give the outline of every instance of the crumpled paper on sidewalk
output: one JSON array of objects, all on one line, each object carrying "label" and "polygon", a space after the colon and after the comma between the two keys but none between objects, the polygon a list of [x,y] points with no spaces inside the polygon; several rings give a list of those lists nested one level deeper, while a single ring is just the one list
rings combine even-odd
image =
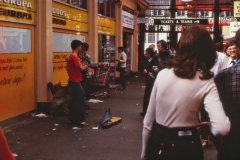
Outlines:
[{"label": "crumpled paper on sidewalk", "polygon": [[101,100],[93,99],[89,99],[88,103],[89,102],[95,103],[104,102]]},{"label": "crumpled paper on sidewalk", "polygon": [[35,117],[45,118],[48,117],[46,114],[40,113],[41,114],[36,114]]}]

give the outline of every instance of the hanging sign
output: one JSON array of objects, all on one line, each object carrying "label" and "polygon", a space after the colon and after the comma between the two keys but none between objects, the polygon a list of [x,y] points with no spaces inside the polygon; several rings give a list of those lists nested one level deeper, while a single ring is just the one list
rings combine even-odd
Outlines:
[{"label": "hanging sign", "polygon": [[154,22],[155,25],[182,25],[186,24],[184,25],[191,24],[208,24],[208,19],[155,19]]},{"label": "hanging sign", "polygon": [[234,17],[240,17],[240,1],[234,1]]}]

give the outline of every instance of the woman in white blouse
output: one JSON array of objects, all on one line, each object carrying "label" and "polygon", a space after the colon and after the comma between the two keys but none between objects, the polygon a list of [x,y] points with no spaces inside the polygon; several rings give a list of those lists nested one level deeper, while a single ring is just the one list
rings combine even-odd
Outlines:
[{"label": "woman in white blouse", "polygon": [[221,101],[220,101],[217,89],[212,78],[213,74],[210,70],[215,63],[216,55],[214,44],[207,30],[197,25],[193,25],[183,33],[177,46],[177,52],[169,68],[159,72],[152,90],[151,96],[147,112],[143,124],[143,137],[141,158],[144,159],[157,160],[161,159],[166,160],[176,159],[193,160],[203,160],[203,152],[199,132],[198,134],[197,127],[199,126],[198,117],[199,112],[202,106],[204,106],[209,115],[210,120],[209,125],[212,134],[216,136],[223,136],[227,135],[230,129],[230,122],[223,109]]}]

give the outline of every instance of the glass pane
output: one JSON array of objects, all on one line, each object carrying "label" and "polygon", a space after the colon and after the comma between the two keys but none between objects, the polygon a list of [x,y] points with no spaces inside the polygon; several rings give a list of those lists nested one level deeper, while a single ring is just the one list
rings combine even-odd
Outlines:
[{"label": "glass pane", "polygon": [[104,7],[105,9],[104,0],[98,0],[98,5],[99,3],[98,9],[98,13],[102,15],[105,15],[105,11]]},{"label": "glass pane", "polygon": [[114,19],[115,19],[115,2],[111,2],[111,13],[110,17]]},{"label": "glass pane", "polygon": [[88,3],[87,5],[88,0],[80,0],[79,2],[79,6],[84,9],[87,9],[88,7]]},{"label": "glass pane", "polygon": [[81,35],[69,34],[63,33],[53,32],[53,52],[72,52],[72,50],[70,45],[72,41],[72,40],[77,39],[83,42],[85,38],[85,36]]},{"label": "glass pane", "polygon": [[30,53],[31,51],[31,30],[29,29],[24,29],[8,27],[0,27],[0,54],[7,53]]},{"label": "glass pane", "polygon": [[110,0],[106,0],[106,15],[107,17],[111,17],[111,1]]}]

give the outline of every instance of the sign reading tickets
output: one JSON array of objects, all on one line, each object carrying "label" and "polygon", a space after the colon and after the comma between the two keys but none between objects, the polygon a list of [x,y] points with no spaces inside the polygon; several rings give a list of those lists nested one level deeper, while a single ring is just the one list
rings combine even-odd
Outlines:
[{"label": "sign reading tickets", "polygon": [[36,12],[35,4],[35,0],[0,0],[0,19],[15,21],[31,23],[35,23],[35,10]]},{"label": "sign reading tickets", "polygon": [[98,17],[98,33],[101,33],[114,35],[115,33],[115,21],[110,19],[99,16]]},{"label": "sign reading tickets", "polygon": [[67,6],[63,4],[55,2],[53,2],[52,7],[52,17],[53,15],[52,22],[54,27],[69,29],[80,31],[87,31],[88,25],[88,19],[87,12],[79,9],[74,8],[70,6]]},{"label": "sign reading tickets", "polygon": [[236,33],[236,32],[240,27],[240,22],[230,22],[230,36],[233,36],[234,37]]},{"label": "sign reading tickets", "polygon": [[234,17],[240,17],[240,1],[234,1]]}]

